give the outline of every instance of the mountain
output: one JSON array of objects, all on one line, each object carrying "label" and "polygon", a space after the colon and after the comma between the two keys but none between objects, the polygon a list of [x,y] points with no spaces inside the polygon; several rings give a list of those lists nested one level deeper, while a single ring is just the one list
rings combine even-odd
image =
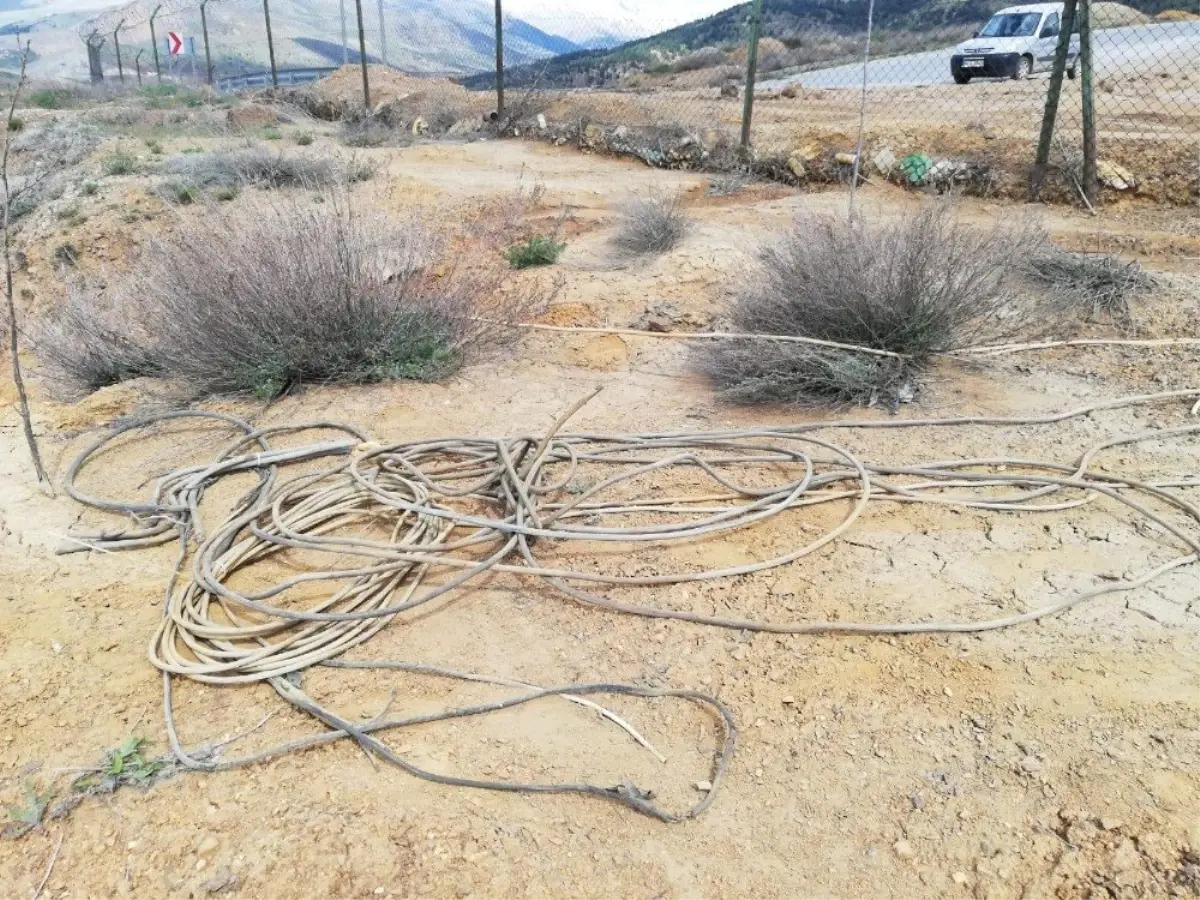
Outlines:
[{"label": "mountain", "polygon": [[[387,59],[390,64],[413,74],[465,75],[490,69],[494,64],[494,9],[491,0],[384,0],[384,12]],[[341,28],[336,0],[288,0],[271,4],[271,17],[277,65],[281,68],[339,65],[342,61]],[[265,68],[269,65],[261,3],[212,3],[206,8],[210,41],[217,74]],[[61,12],[33,22],[33,16],[26,20],[38,61],[32,72],[39,77],[86,78],[86,55],[75,29],[94,12],[94,0],[73,0],[87,9],[86,14]],[[544,58],[581,52],[587,45],[510,14],[506,18],[505,55],[509,65],[520,66]],[[198,8],[159,15],[156,28],[160,39],[170,30],[195,39],[198,54],[203,55]],[[127,68],[140,48],[144,73],[153,67],[148,26],[142,25],[121,35],[122,56]],[[365,0],[363,4],[367,57],[377,59],[384,57],[376,3]],[[357,30],[353,3],[346,2],[349,58],[357,59]],[[115,74],[116,60],[110,40],[102,49],[105,71]],[[0,0],[0,6],[10,5],[9,21],[17,21],[18,0]],[[72,0],[50,0],[55,9],[67,8]],[[191,60],[183,60],[187,72]]]},{"label": "mountain", "polygon": [[[505,80],[512,85],[574,86],[606,83],[619,74],[648,69],[655,70],[687,53],[705,47],[728,48],[746,41],[752,4],[747,2],[615,47],[582,51],[507,71]],[[778,39],[790,46],[801,46],[814,34],[850,36],[864,34],[869,0],[766,0],[761,35]],[[947,29],[963,29],[985,22],[995,10],[1007,4],[1004,0],[876,0],[874,14],[875,29],[882,34],[934,35]],[[1195,0],[1127,0],[1125,4],[1150,15],[1171,8],[1186,9],[1195,7]],[[484,73],[465,80],[469,87],[485,87],[490,76]]]}]

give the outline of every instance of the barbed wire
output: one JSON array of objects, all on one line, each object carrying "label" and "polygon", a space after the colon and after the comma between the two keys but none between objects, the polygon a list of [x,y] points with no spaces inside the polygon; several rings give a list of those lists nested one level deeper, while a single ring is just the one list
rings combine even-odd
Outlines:
[{"label": "barbed wire", "polygon": [[[126,32],[149,23],[152,17],[176,15],[189,10],[199,9],[202,3],[197,0],[133,0],[128,4],[102,11],[81,23],[76,30],[81,39],[86,41],[92,36],[107,36],[115,33]],[[204,0],[204,4],[221,2],[221,0]]]}]

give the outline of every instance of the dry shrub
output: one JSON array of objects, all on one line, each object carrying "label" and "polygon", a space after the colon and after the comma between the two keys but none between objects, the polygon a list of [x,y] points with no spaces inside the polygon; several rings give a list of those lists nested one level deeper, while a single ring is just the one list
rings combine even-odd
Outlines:
[{"label": "dry shrub", "polygon": [[696,49],[677,60],[672,67],[674,71],[679,72],[690,71],[718,66],[725,62],[726,56],[722,50],[713,46],[707,46]]},{"label": "dry shrub", "polygon": [[338,168],[328,159],[305,155],[290,155],[255,146],[232,150],[183,154],[167,161],[162,168],[163,172],[197,188],[234,187],[253,185],[271,187],[299,186],[317,188],[331,185],[339,179]]},{"label": "dry shrub", "polygon": [[1035,282],[1052,293],[1064,310],[1080,313],[1094,321],[1106,320],[1127,329],[1133,325],[1132,299],[1152,291],[1159,285],[1154,276],[1142,269],[1136,261],[1126,263],[1109,254],[1072,253],[1049,247],[1045,252],[1033,254],[1029,258],[1026,271]]},{"label": "dry shrub", "polygon": [[666,196],[655,195],[633,199],[620,207],[617,228],[611,239],[614,246],[621,255],[629,257],[639,257],[662,254],[670,251],[680,244],[692,228],[693,223],[683,206],[682,197],[677,194]]},{"label": "dry shrub", "polygon": [[801,216],[781,238],[762,249],[737,290],[731,325],[738,332],[799,336],[888,351],[902,355],[902,359],[804,345],[749,339],[718,342],[701,351],[699,362],[728,398],[746,402],[790,401],[799,403],[893,401],[910,390],[911,381],[940,351],[1005,336],[1030,322],[1010,284],[1025,258],[1046,242],[1043,231],[1030,220],[1003,223],[985,232],[957,224],[948,205],[939,203],[893,223],[869,225],[860,218]]},{"label": "dry shrub", "polygon": [[[129,342],[149,360],[149,370],[180,382],[197,394],[250,393],[267,398],[304,383],[360,383],[398,379],[435,380],[509,339],[514,332],[498,323],[524,320],[546,296],[537,283],[507,284],[508,271],[497,256],[473,254],[460,246],[451,253],[445,239],[419,220],[353,214],[341,196],[328,196],[318,204],[306,195],[262,194],[240,208],[214,207],[179,220],[176,232],[147,245],[140,266],[113,287],[108,306],[120,315],[109,321],[88,313],[98,304],[81,304],[43,329],[42,354],[61,376],[84,388],[98,380],[89,371],[108,371],[119,377],[129,357]],[[77,359],[84,346],[92,357],[109,354],[120,363],[105,369]],[[139,322],[137,335],[109,327],[109,322]]]},{"label": "dry shrub", "polygon": [[134,311],[101,299],[83,290],[77,285],[69,285],[67,300],[51,318],[42,322],[32,337],[35,349],[57,382],[73,390],[91,391],[136,377],[159,374],[159,370],[143,320],[132,314]]}]

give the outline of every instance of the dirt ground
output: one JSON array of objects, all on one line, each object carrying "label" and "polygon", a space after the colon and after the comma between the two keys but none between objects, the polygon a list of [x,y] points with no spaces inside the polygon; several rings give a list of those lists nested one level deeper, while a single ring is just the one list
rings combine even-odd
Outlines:
[{"label": "dirt ground", "polygon": [[[352,656],[419,661],[544,684],[589,680],[708,690],[731,708],[739,728],[737,753],[716,803],[697,820],[668,826],[596,799],[507,795],[436,786],[373,763],[346,741],[221,775],[185,775],[92,798],[22,838],[0,842],[0,895],[58,897],[540,897],[829,896],[1064,897],[1200,896],[1200,571],[1193,565],[1130,593],[1108,596],[1041,623],[981,635],[872,638],[755,635],[612,614],[573,604],[536,581],[496,575],[421,617],[395,622]],[[704,179],[532,143],[484,141],[366,152],[384,165],[360,197],[401,216],[418,204],[448,209],[540,182],[547,189],[539,216],[552,223],[568,208],[562,290],[544,321],[565,325],[705,327],[719,317],[743,258],[800,210],[844,210],[846,196],[753,185],[732,196],[707,197]],[[132,735],[147,737],[149,754],[165,750],[159,677],[146,653],[176,549],[53,555],[72,523],[100,524],[100,516],[38,492],[22,443],[10,383],[1,383],[0,422],[0,801],[19,805],[26,787],[46,791]],[[1066,512],[1001,514],[910,505],[874,506],[845,539],[796,565],[688,590],[629,589],[621,600],[772,619],[983,618],[1022,610],[1170,557],[1173,547],[1118,508],[1100,502]],[[271,404],[227,400],[205,404],[265,424],[336,418],[384,439],[539,432],[595,385],[603,391],[571,421],[574,431],[707,429],[848,415],[885,420],[882,409],[832,414],[720,404],[679,343],[646,338],[533,333],[503,358],[468,368],[444,383],[309,390]],[[604,702],[638,727],[667,759],[663,764],[595,715],[553,698],[479,721],[405,730],[393,744],[420,764],[448,773],[618,783],[630,776],[672,810],[693,804],[714,750],[714,723],[679,701],[616,699]],[[1130,394],[1198,387],[1200,349],[1103,349],[1025,354],[973,366],[945,364],[902,415],[1032,414]],[[1167,285],[1138,311],[1144,335],[1200,334],[1199,230],[1195,210],[1114,205],[1097,220],[1061,207],[1043,211],[1060,244],[1121,252],[1162,273]],[[1103,413],[1046,427],[840,432],[837,438],[870,460],[900,462],[1010,453],[1067,462],[1107,435],[1186,423],[1189,403],[1175,402]],[[175,694],[182,737],[189,745],[233,735],[275,714],[235,746],[245,753],[315,729],[264,685],[234,688],[178,683]],[[396,712],[429,711],[504,695],[505,690],[416,675],[309,670],[304,687],[347,716],[372,717],[395,691]],[[638,190],[684,189],[698,227],[679,250],[645,265],[615,265],[606,248],[614,205]],[[159,387],[146,381],[105,389],[78,403],[58,403],[35,376],[37,426],[55,477],[109,419],[153,406]],[[114,449],[87,482],[112,496],[134,496],[153,475],[215,450],[221,435],[194,429]],[[707,566],[754,558],[825,522],[794,512],[744,532],[671,550],[670,563]],[[1158,478],[1200,472],[1197,441],[1159,440],[1105,454],[1105,464]],[[882,186],[862,192],[863,215],[889,219],[911,211],[912,196]],[[90,248],[140,236],[95,218],[79,245]],[[965,200],[964,216],[981,224],[1013,213],[1012,204]],[[641,571],[664,563],[645,548],[627,558],[589,562]],[[53,274],[32,254],[39,303],[53,294]]]}]

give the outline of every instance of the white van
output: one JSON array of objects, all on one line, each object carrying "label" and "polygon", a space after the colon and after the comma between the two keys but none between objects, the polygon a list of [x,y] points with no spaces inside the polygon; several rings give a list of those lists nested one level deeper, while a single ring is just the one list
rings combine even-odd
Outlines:
[{"label": "white van", "polygon": [[[966,84],[974,77],[982,77],[1023,79],[1037,71],[1048,70],[1052,67],[1060,32],[1064,7],[1062,3],[1038,3],[1006,8],[999,11],[969,40],[957,45],[951,58],[951,75],[957,84]],[[1071,38],[1067,63],[1067,76],[1075,79],[1079,47],[1077,32]]]}]

